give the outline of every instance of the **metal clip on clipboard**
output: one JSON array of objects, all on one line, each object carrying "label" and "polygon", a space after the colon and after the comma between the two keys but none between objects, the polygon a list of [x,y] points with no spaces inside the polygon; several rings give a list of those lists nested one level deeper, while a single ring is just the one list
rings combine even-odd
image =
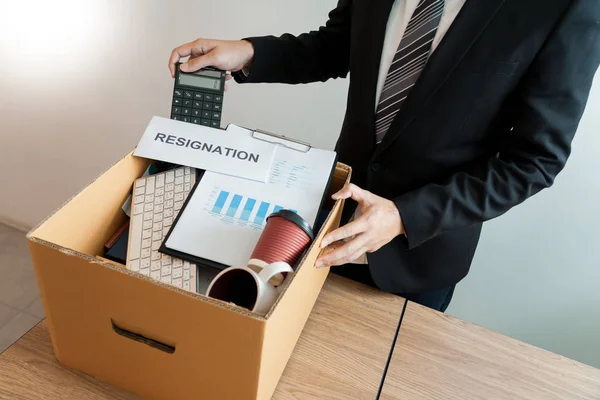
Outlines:
[{"label": "metal clip on clipboard", "polygon": [[[307,153],[313,148],[309,143],[289,138],[283,135],[276,134],[262,130],[258,129],[250,129],[252,133],[252,137],[257,140],[265,141],[266,142],[281,145],[289,149],[305,153]],[[256,135],[263,135],[271,137],[276,140],[270,140]],[[293,146],[289,145],[289,142],[299,146],[303,146],[305,148],[300,148]]]}]

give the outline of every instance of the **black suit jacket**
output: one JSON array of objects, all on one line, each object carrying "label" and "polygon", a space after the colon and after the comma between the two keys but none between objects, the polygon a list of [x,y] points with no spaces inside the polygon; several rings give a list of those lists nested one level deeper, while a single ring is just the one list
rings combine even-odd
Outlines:
[{"label": "black suit jacket", "polygon": [[497,217],[541,190],[550,186],[567,161],[572,140],[585,107],[594,74],[600,62],[600,0],[468,0],[448,32],[430,59],[423,73],[381,144],[375,145],[375,93],[387,19],[394,0],[341,0],[324,27],[306,34],[248,38],[254,45],[255,57],[247,82],[307,83],[350,75],[346,115],[336,148],[341,161],[353,167],[354,183],[395,202],[400,212],[407,234],[399,237],[368,257],[373,279],[382,290],[399,293],[423,292],[458,282],[467,274],[479,239],[482,222]]}]

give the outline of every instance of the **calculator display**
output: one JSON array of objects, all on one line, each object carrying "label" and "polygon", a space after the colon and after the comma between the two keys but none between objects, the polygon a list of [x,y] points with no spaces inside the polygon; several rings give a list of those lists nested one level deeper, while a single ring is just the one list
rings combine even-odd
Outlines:
[{"label": "calculator display", "polygon": [[207,89],[220,90],[221,88],[221,79],[214,79],[203,76],[188,74],[179,74],[179,84],[184,85]]}]

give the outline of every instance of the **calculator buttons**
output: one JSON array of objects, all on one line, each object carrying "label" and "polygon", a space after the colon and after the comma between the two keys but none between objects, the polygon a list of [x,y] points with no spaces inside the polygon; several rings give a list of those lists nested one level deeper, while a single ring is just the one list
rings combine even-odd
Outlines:
[{"label": "calculator buttons", "polygon": [[196,108],[201,108],[203,107],[203,103],[200,101],[194,101],[193,103],[193,107]]},{"label": "calculator buttons", "polygon": [[183,102],[183,106],[185,107],[189,107],[191,108],[192,106],[192,102],[193,104],[192,100],[184,100]]},{"label": "calculator buttons", "polygon": [[191,122],[195,124],[199,124],[197,125],[201,124],[201,119],[199,118],[192,118]]},{"label": "calculator buttons", "polygon": [[214,101],[217,102],[221,103],[222,101],[222,96],[220,95],[215,95],[214,97]]},{"label": "calculator buttons", "polygon": [[189,108],[182,108],[182,110],[181,114],[187,116],[191,115],[191,109]]},{"label": "calculator buttons", "polygon": [[192,112],[192,116],[196,117],[200,117],[202,113],[202,111],[197,109],[193,109]]},{"label": "calculator buttons", "polygon": [[221,115],[219,112],[213,112],[212,114],[212,118],[215,119],[220,119]]},{"label": "calculator buttons", "polygon": [[184,122],[190,122],[190,118],[188,117],[183,117],[180,119]]},{"label": "calculator buttons", "polygon": [[206,110],[212,110],[213,108],[213,103],[209,103],[205,102],[203,106],[203,109]]},{"label": "calculator buttons", "polygon": [[211,94],[205,93],[204,96],[204,101],[211,101],[212,103],[213,99],[213,95]]},{"label": "calculator buttons", "polygon": [[211,112],[209,111],[202,111],[202,117],[205,118],[210,119],[211,117]]},{"label": "calculator buttons", "polygon": [[188,99],[192,99],[193,97],[193,92],[189,91],[185,91],[183,92],[184,96],[183,97]]},{"label": "calculator buttons", "polygon": [[176,120],[180,120],[180,116],[178,115],[173,115],[172,114],[171,119]]},{"label": "calculator buttons", "polygon": [[202,122],[201,120],[202,125],[209,126],[210,126],[211,122],[210,119],[202,119]]},{"label": "calculator buttons", "polygon": [[182,99],[178,98],[174,98],[173,101],[173,105],[176,106],[181,106],[182,103]]},{"label": "calculator buttons", "polygon": [[172,114],[180,114],[181,112],[181,107],[175,106],[173,106],[172,109]]},{"label": "calculator buttons", "polygon": [[219,121],[215,120],[212,120],[211,122],[211,126],[216,128],[220,128],[220,126]]},{"label": "calculator buttons", "polygon": [[221,111],[221,104],[219,104],[215,103],[214,105],[213,103],[213,110],[217,111]]},{"label": "calculator buttons", "polygon": [[183,95],[183,90],[179,89],[175,89],[174,92],[174,97],[182,97]]},{"label": "calculator buttons", "polygon": [[203,100],[203,93],[199,92],[194,92],[194,99],[199,100]]}]

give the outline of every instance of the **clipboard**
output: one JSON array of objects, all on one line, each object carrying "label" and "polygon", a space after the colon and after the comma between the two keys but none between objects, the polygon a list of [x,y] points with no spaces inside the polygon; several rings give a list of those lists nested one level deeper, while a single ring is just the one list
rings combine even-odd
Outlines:
[{"label": "clipboard", "polygon": [[[168,246],[167,244],[173,236],[173,232],[177,229],[183,217],[190,208],[190,203],[199,190],[198,188],[203,184],[205,172],[200,170],[198,177],[194,186],[186,199],[162,243],[159,252],[197,264],[197,265],[222,270],[234,264],[210,257],[203,256],[198,252],[182,251]],[[250,129],[231,124],[227,128],[234,127],[238,129],[244,129],[252,138],[280,145],[288,151],[291,150],[299,152],[301,154],[308,154],[313,150],[317,150],[325,152],[325,150],[315,149],[308,143],[258,129]],[[327,152],[329,156],[334,155],[331,164],[331,169],[323,174],[327,174],[321,197],[318,204],[315,219],[309,222],[315,231],[319,230],[327,198],[328,189],[331,183],[337,162],[338,157],[336,152]],[[200,248],[204,245],[200,239],[197,246]],[[251,254],[247,254],[247,258],[244,263],[245,266]],[[252,185],[259,185],[260,183],[253,182]],[[258,240],[256,233],[253,233],[254,237]],[[268,185],[273,183],[269,182],[263,184]],[[209,240],[213,239],[207,235]],[[262,233],[262,227],[259,232]]]}]

